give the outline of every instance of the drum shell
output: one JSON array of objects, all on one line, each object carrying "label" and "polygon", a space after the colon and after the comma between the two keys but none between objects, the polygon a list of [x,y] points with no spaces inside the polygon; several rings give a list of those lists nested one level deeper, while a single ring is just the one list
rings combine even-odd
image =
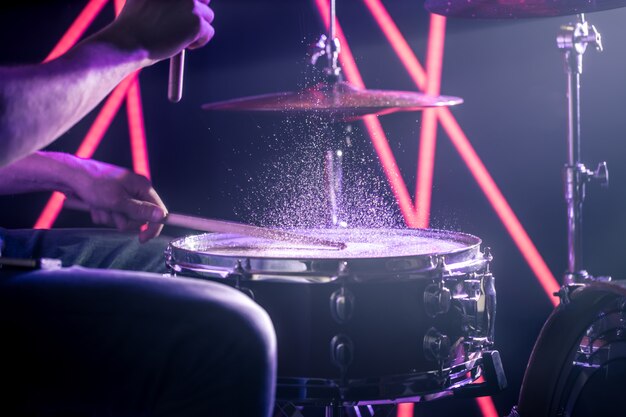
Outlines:
[{"label": "drum shell", "polygon": [[[461,339],[469,333],[468,327],[473,326],[477,337],[485,337],[486,333],[477,310],[480,300],[455,300],[447,313],[432,317],[427,316],[424,304],[424,290],[430,282],[422,280],[407,280],[397,282],[339,283],[309,284],[260,281],[239,282],[240,288],[253,297],[268,313],[272,319],[276,330],[278,343],[278,373],[280,377],[333,379],[339,380],[343,377],[350,379],[368,378],[384,375],[395,375],[429,371],[438,367],[436,362],[424,353],[424,337],[432,327],[453,341]],[[343,373],[340,365],[333,360],[332,339],[338,336],[346,338],[352,346],[352,358]],[[341,323],[337,318],[332,305],[333,294],[343,291],[353,298],[350,318]],[[462,281],[454,281],[455,286]]]}]

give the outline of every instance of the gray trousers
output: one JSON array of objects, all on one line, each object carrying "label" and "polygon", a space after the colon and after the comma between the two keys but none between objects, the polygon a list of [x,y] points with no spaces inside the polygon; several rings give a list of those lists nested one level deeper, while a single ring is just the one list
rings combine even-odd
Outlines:
[{"label": "gray trousers", "polygon": [[50,257],[62,259],[65,265],[78,265],[55,270],[16,271],[0,270],[0,377],[4,382],[0,402],[3,415],[74,416],[225,416],[268,417],[272,412],[276,372],[276,344],[273,326],[265,311],[245,295],[223,284],[180,277],[164,276],[163,250],[168,239],[156,240],[146,245],[139,245],[134,237],[114,232],[83,230],[20,231],[0,230],[0,235],[5,242],[4,257]]}]

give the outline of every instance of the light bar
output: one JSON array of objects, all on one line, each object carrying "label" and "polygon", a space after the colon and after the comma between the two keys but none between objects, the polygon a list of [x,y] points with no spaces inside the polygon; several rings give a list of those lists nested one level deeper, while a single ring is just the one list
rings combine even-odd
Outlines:
[{"label": "light bar", "polygon": [[56,58],[63,54],[76,44],[86,30],[103,8],[107,4],[108,0],[90,0],[83,10],[75,20],[57,44],[44,60],[43,62],[47,62]]},{"label": "light bar", "polygon": [[136,77],[129,87],[127,98],[127,113],[129,128],[131,151],[134,172],[150,178],[151,176],[148,157],[147,144],[144,121],[143,110],[141,99],[140,87],[138,79]]},{"label": "light bar", "polygon": [[[416,194],[415,193],[417,223],[418,227],[425,228],[429,227],[432,192],[432,186],[435,161],[437,130],[438,125],[436,109],[427,109],[423,111],[417,169]],[[427,71],[426,94],[436,96],[440,94],[441,73],[442,69],[445,38],[446,17],[431,15],[426,59]]]}]

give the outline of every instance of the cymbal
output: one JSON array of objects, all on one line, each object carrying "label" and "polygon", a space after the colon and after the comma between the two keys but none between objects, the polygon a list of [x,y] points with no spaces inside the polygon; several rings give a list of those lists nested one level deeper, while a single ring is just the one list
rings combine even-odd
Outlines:
[{"label": "cymbal", "polygon": [[246,97],[205,104],[201,107],[206,110],[251,111],[296,113],[312,113],[342,119],[350,119],[359,118],[366,115],[379,115],[402,111],[411,111],[440,106],[452,106],[463,102],[462,98],[447,96],[431,96],[416,92],[385,90],[371,90],[358,88],[344,81],[339,81],[331,84],[320,83],[300,91],[276,93]]},{"label": "cymbal", "polygon": [[426,0],[425,7],[429,12],[451,17],[496,19],[519,18],[550,17],[588,13],[626,6],[626,0]]}]

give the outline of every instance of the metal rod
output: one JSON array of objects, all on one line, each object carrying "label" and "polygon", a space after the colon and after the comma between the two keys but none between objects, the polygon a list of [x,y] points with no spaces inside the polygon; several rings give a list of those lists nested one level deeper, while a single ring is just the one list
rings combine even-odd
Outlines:
[{"label": "metal rod", "polygon": [[340,47],[339,42],[336,36],[336,4],[335,0],[330,0],[329,6],[330,8],[330,12],[329,31],[328,38],[325,43],[325,51],[328,61],[327,75],[331,81],[335,82],[339,80],[340,76],[340,70],[338,64],[338,58]]},{"label": "metal rod", "polygon": [[593,176],[581,162],[581,121],[580,102],[581,76],[583,68],[583,55],[589,42],[595,44],[597,48],[601,49],[599,35],[593,26],[590,30],[583,14],[578,14],[576,22],[563,26],[561,32],[557,38],[557,45],[564,53],[565,69],[567,76],[567,114],[568,118],[567,133],[567,161],[563,170],[564,192],[567,208],[567,238],[568,264],[564,279],[564,285],[576,283],[588,277],[588,273],[583,269],[582,240],[583,203],[585,198],[585,185]]},{"label": "metal rod", "polygon": [[331,42],[335,40],[336,34],[336,1],[334,0],[330,0],[330,15],[329,34],[329,38]]},{"label": "metal rod", "polygon": [[567,136],[568,148],[568,158],[565,170],[565,197],[567,205],[568,243],[568,275],[578,275],[583,271],[582,252],[582,228],[583,206],[585,194],[585,181],[579,168],[581,163],[580,140],[580,74],[574,70],[568,64],[568,132]]},{"label": "metal rod", "polygon": [[343,216],[343,151],[339,149],[336,150],[328,150],[325,154],[325,171],[326,189],[328,194],[328,198],[331,226],[340,226],[345,223]]}]

